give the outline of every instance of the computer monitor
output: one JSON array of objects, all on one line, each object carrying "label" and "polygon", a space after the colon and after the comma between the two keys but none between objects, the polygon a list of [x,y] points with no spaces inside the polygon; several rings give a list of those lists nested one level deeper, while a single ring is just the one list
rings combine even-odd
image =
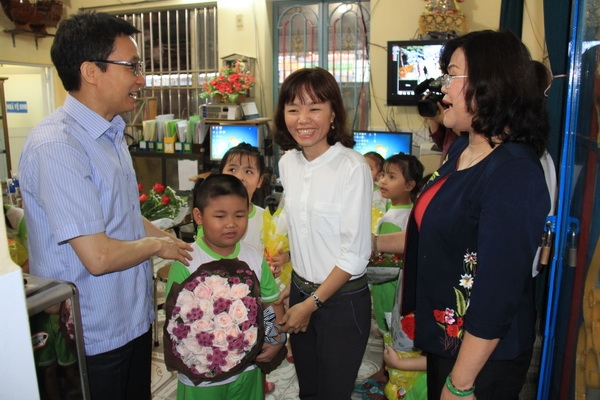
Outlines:
[{"label": "computer monitor", "polygon": [[416,105],[420,96],[415,95],[415,90],[419,84],[430,78],[434,79],[440,77],[442,74],[439,63],[440,53],[445,42],[442,40],[405,40],[403,41],[388,41],[387,55],[388,61],[388,69],[387,92],[386,101],[388,105]]},{"label": "computer monitor", "polygon": [[244,142],[256,147],[260,148],[259,132],[259,127],[255,125],[211,125],[210,130],[210,161],[220,161],[228,150]]},{"label": "computer monitor", "polygon": [[353,149],[362,154],[373,151],[378,153],[385,159],[395,154],[400,153],[411,154],[412,148],[412,132],[396,132],[374,131],[353,131],[354,139],[356,143]]}]

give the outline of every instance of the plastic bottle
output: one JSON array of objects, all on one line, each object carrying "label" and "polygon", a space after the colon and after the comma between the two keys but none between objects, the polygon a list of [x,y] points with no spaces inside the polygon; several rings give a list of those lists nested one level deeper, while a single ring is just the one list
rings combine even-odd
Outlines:
[{"label": "plastic bottle", "polygon": [[15,187],[15,192],[17,199],[21,199],[21,193],[19,181],[18,176],[15,172],[14,174],[11,170],[11,173],[13,184]]},{"label": "plastic bottle", "polygon": [[12,179],[8,178],[6,182],[7,182],[7,193],[8,203],[12,205],[16,205],[17,203],[16,193],[16,189]]}]

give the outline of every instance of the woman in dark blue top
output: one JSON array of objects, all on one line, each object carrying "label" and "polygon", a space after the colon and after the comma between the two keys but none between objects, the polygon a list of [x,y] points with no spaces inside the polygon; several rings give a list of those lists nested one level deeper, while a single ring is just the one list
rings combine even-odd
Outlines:
[{"label": "woman in dark blue top", "polygon": [[537,77],[527,49],[511,32],[479,31],[451,40],[446,45],[448,64],[444,66],[444,126],[464,133],[450,148],[448,160],[433,176],[417,201],[408,226],[404,273],[403,313],[416,311],[415,345],[428,353],[428,399],[517,399],[530,363],[535,335],[534,289],[531,268],[550,205],[550,200],[539,158],[545,149],[548,127],[543,94],[537,86]]}]

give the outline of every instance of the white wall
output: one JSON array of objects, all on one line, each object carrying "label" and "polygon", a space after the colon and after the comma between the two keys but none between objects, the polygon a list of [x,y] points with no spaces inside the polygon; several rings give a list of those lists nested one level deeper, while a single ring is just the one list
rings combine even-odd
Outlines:
[{"label": "white wall", "polygon": [[10,153],[11,157],[12,171],[18,173],[18,162],[25,140],[30,129],[43,119],[50,111],[52,107],[49,91],[52,85],[48,80],[50,67],[43,67],[0,64],[0,76],[9,77],[5,82],[5,93],[6,101],[25,101],[27,105],[27,113],[8,112],[6,116],[8,125]]}]

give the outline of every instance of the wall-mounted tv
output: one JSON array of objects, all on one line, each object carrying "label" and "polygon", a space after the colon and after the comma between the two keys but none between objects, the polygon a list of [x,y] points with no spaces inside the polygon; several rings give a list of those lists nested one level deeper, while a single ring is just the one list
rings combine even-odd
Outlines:
[{"label": "wall-mounted tv", "polygon": [[373,131],[355,131],[353,132],[355,143],[354,150],[355,150],[362,154],[372,151],[379,153],[384,159],[401,152],[407,154],[411,154],[412,148],[412,132],[395,132]]},{"label": "wall-mounted tv", "polygon": [[258,125],[252,125],[248,126],[242,125],[210,125],[210,161],[220,161],[224,155],[230,148],[234,147],[243,142],[247,143],[255,147],[260,148],[260,131]]},{"label": "wall-mounted tv", "polygon": [[418,84],[430,78],[436,78],[442,75],[439,65],[439,58],[444,42],[443,40],[407,40],[405,41],[389,41],[387,49],[388,64],[387,75],[387,105],[416,105],[418,98],[414,91]]}]

